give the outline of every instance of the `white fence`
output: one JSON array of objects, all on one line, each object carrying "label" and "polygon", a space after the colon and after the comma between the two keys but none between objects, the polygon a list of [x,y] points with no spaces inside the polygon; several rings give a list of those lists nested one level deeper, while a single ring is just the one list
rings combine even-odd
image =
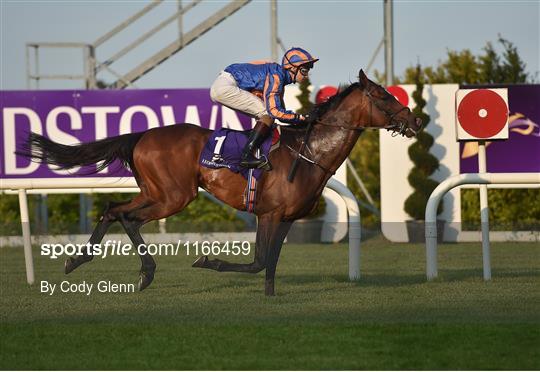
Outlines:
[{"label": "white fence", "polygon": [[[438,276],[437,261],[437,228],[436,223],[438,206],[443,196],[452,189],[460,185],[467,184],[478,184],[482,185],[493,184],[523,184],[536,185],[540,184],[540,173],[476,173],[474,174],[462,174],[451,177],[439,184],[432,193],[427,204],[425,214],[426,265],[426,275],[428,280],[434,279]],[[483,265],[484,279],[488,281],[491,277],[489,238],[488,211],[487,206],[481,208]]]},{"label": "white fence", "polygon": [[[134,178],[95,178],[59,179],[55,178],[43,179],[1,179],[0,190],[18,190],[20,212],[22,228],[27,280],[28,284],[33,284],[35,280],[31,243],[31,234],[29,220],[27,197],[27,190],[38,190],[42,192],[53,190],[58,193],[63,192],[69,193],[78,192],[84,193],[101,192],[108,188],[110,192],[122,190],[138,192],[138,188]],[[359,206],[353,194],[345,185],[331,177],[326,187],[333,190],[339,194],[347,206],[348,212],[349,240],[349,280],[356,280],[360,278],[360,241],[361,235]]]}]

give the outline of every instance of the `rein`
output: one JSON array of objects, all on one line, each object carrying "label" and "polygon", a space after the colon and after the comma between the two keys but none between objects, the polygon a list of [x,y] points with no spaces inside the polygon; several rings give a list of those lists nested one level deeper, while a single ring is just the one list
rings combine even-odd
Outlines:
[{"label": "rein", "polygon": [[300,150],[297,151],[290,146],[286,145],[287,148],[293,153],[297,155],[297,157],[293,163],[290,170],[288,180],[289,182],[293,182],[294,177],[298,163],[298,159],[302,159],[313,165],[317,166],[327,174],[329,174],[334,175],[336,171],[325,167],[319,163],[314,160],[311,159],[302,154]]},{"label": "rein", "polygon": [[[305,158],[303,159],[310,160],[301,154],[306,146],[309,139],[309,137],[313,128],[313,121],[309,121],[304,138],[297,153],[297,157],[295,159],[292,164],[287,178],[289,182],[293,182],[296,171],[300,158]],[[288,147],[292,150],[293,149],[288,146],[286,147]]]}]

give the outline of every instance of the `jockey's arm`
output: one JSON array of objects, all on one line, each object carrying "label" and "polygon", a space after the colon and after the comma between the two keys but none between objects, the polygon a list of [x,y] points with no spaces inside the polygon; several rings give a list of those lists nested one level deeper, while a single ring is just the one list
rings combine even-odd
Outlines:
[{"label": "jockey's arm", "polygon": [[304,117],[289,110],[284,110],[281,97],[283,92],[284,86],[278,74],[271,74],[266,77],[264,88],[264,99],[267,111],[269,115],[276,119],[286,123],[299,123]]}]

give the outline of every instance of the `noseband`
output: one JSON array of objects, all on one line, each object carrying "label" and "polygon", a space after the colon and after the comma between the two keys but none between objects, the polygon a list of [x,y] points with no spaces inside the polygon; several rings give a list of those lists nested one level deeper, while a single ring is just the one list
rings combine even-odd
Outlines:
[{"label": "noseband", "polygon": [[370,101],[370,128],[372,121],[372,106],[375,105],[379,111],[381,111],[388,119],[388,126],[382,128],[392,132],[392,136],[396,136],[398,135],[405,136],[406,131],[409,130],[413,132],[415,136],[418,132],[409,127],[406,122],[399,121],[395,121],[395,117],[400,113],[405,110],[409,110],[408,106],[404,106],[397,111],[393,113],[389,112],[384,108],[380,105],[378,101],[373,98],[371,90],[368,90],[365,94]]}]

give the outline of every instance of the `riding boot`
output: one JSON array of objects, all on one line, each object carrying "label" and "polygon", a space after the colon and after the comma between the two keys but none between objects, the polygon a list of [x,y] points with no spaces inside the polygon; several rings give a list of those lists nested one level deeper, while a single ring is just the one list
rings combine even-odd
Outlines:
[{"label": "riding boot", "polygon": [[271,132],[271,127],[265,124],[261,121],[257,121],[256,125],[250,133],[249,139],[242,152],[240,166],[247,168],[264,168],[271,171],[271,166],[266,157],[258,159],[253,155],[253,151],[259,147],[264,141]]}]

